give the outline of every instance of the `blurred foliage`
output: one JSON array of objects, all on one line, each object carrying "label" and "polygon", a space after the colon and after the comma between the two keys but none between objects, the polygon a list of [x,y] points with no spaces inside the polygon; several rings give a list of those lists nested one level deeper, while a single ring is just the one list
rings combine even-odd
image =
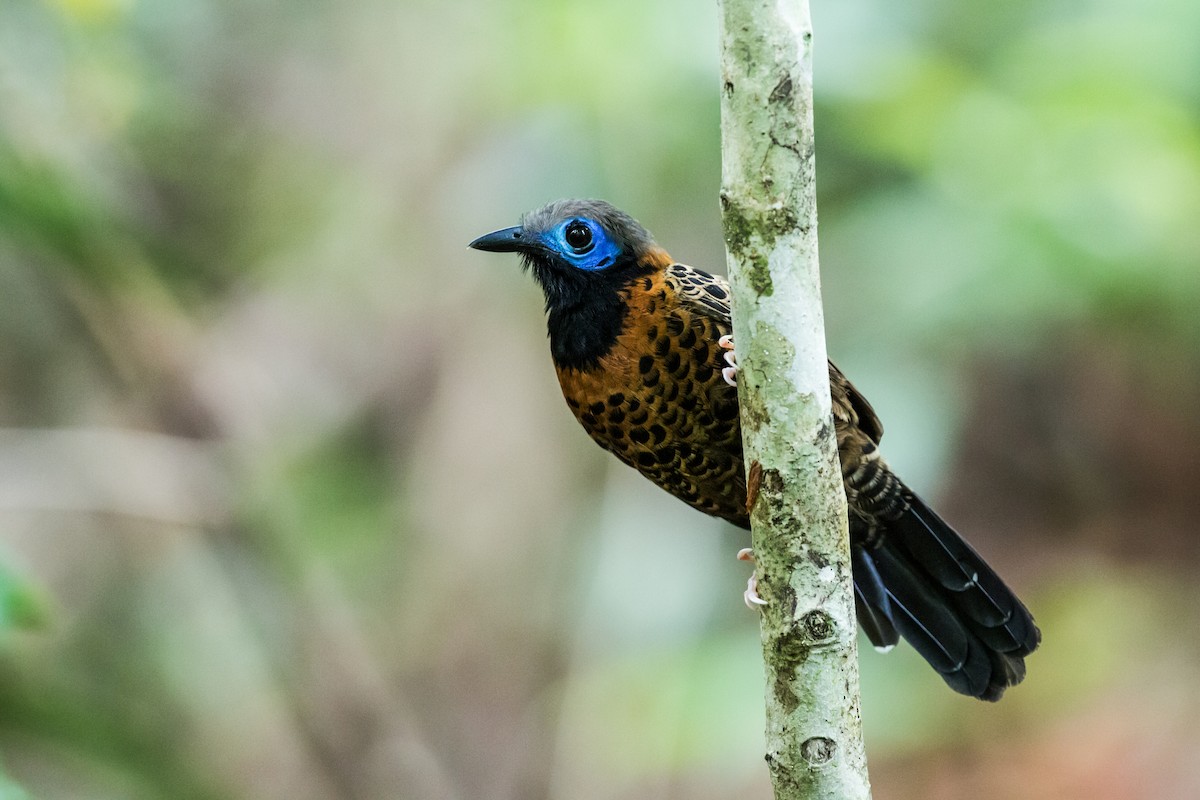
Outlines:
[{"label": "blurred foliage", "polygon": [[38,627],[43,624],[46,613],[43,600],[34,589],[0,565],[0,636],[13,629],[25,629]]},{"label": "blurred foliage", "polygon": [[[538,292],[513,264],[467,252],[465,242],[556,196],[604,196],[641,218],[679,260],[720,271],[717,18],[684,2],[587,4],[181,0],[10,0],[0,4],[0,762],[0,798],[601,798],[765,796],[757,628],[741,608],[737,534],[673,501],[588,443],[561,402],[546,350]],[[1200,498],[1200,314],[1200,5],[1183,0],[1014,2],[814,3],[822,260],[832,353],[887,421],[887,457],[1020,586],[1046,633],[1026,683],[994,707],[953,696],[911,651],[863,652],[864,716],[876,798],[1156,798],[1200,795],[1193,755],[1200,742],[1200,605],[1192,588]]]},{"label": "blurred foliage", "polygon": [[2,771],[0,771],[0,800],[28,800],[29,796],[22,788],[13,783],[5,777]]}]

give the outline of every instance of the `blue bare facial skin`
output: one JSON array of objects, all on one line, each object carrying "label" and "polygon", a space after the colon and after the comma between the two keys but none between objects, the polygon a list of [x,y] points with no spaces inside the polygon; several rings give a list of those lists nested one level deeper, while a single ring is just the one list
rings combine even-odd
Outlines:
[{"label": "blue bare facial skin", "polygon": [[585,217],[577,217],[564,222],[542,236],[544,244],[565,262],[579,269],[590,271],[601,270],[611,266],[620,252],[620,248],[609,237],[597,222]]}]

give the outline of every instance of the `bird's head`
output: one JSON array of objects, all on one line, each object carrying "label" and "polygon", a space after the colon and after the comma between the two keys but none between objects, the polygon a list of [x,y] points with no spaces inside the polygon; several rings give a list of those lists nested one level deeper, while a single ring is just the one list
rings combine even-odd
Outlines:
[{"label": "bird's head", "polygon": [[563,310],[587,304],[600,295],[609,295],[636,277],[660,269],[671,261],[665,252],[655,244],[650,234],[634,219],[605,201],[572,199],[556,201],[524,215],[519,226],[502,229],[477,238],[468,246],[483,251],[519,253],[544,290],[548,311]]}]

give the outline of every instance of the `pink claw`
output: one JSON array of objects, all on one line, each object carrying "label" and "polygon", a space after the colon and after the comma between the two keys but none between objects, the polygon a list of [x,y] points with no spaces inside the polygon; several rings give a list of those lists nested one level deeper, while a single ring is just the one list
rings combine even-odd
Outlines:
[{"label": "pink claw", "polygon": [[[747,582],[747,587],[743,594],[744,601],[748,608],[752,609],[767,605],[768,601],[764,600],[758,595],[757,588],[757,573],[753,572]],[[753,548],[744,548],[737,553],[737,559],[743,561],[754,563]]]},{"label": "pink claw", "polygon": [[737,374],[739,368],[737,364],[736,353],[734,349],[733,339],[732,335],[727,334],[719,338],[718,343],[719,347],[727,351],[722,355],[725,361],[729,366],[722,369],[722,376],[727,383],[732,386],[736,386]]}]

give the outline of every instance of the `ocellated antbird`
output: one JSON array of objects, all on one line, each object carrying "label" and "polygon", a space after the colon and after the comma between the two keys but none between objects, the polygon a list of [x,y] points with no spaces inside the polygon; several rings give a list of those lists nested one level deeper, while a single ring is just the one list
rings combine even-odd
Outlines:
[{"label": "ocellated antbird", "polygon": [[[684,502],[743,528],[749,527],[738,401],[724,344],[732,332],[729,287],[723,278],[674,262],[637,221],[604,201],[564,199],[524,215],[520,225],[484,235],[469,244],[477,250],[518,253],[544,291],[552,358],[566,401],[589,435],[602,447]],[[1025,659],[1040,643],[1040,632],[1028,610],[979,555],[891,471],[877,449],[884,429],[870,404],[832,363],[828,365],[837,443],[848,506],[857,617],[868,638],[878,648],[891,648],[902,634],[955,691],[992,702],[1025,676]]]}]

